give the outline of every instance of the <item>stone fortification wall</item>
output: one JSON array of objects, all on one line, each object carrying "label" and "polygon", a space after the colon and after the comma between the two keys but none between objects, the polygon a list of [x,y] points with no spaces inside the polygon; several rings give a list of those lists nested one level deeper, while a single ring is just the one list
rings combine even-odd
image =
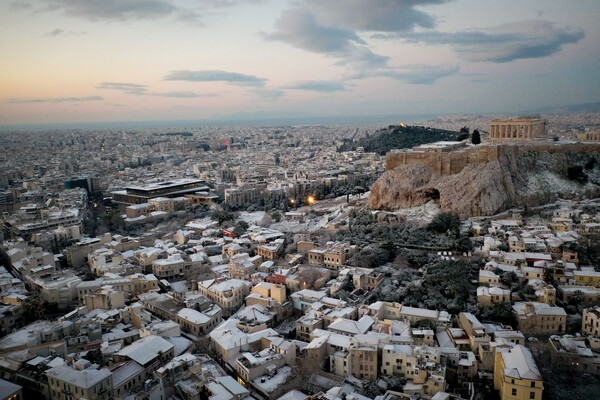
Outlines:
[{"label": "stone fortification wall", "polygon": [[578,143],[558,144],[551,142],[530,142],[515,144],[495,144],[475,146],[455,151],[443,152],[391,151],[386,156],[386,170],[392,170],[399,166],[421,164],[426,166],[433,172],[442,176],[446,176],[458,174],[467,166],[473,164],[479,164],[491,161],[497,161],[502,155],[513,155],[517,156],[529,152],[561,153],[565,152],[580,153],[600,151],[600,143]]}]

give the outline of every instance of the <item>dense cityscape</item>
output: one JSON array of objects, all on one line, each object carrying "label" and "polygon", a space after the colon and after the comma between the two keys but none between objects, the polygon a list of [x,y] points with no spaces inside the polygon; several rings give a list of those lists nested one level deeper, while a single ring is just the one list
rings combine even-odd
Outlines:
[{"label": "dense cityscape", "polygon": [[9,0],[0,5],[0,400],[529,400],[594,399],[600,391],[600,100],[599,1],[521,0],[486,2],[475,0]]},{"label": "dense cityscape", "polygon": [[[7,387],[27,398],[243,399],[316,398],[438,399],[503,398],[522,392],[526,398],[562,398],[568,382],[578,382],[572,393],[586,393],[596,384],[600,368],[598,319],[600,294],[600,201],[573,192],[537,207],[511,208],[491,216],[461,216],[443,210],[434,198],[418,206],[391,211],[371,209],[368,202],[371,186],[392,166],[386,157],[360,147],[366,139],[407,136],[413,127],[402,123],[388,127],[360,126],[201,127],[172,130],[61,132],[3,134],[2,173],[3,248],[0,366]],[[560,123],[546,125],[540,137],[495,139],[488,133],[504,123],[490,117],[479,129],[459,128],[464,140],[435,142],[401,150],[414,157],[460,153],[501,146],[568,146],[578,142],[597,147],[598,133],[581,127],[582,115],[555,117]],[[484,116],[445,117],[446,129],[483,123]],[[562,177],[592,194],[589,184],[597,185],[596,165],[588,165],[585,186],[574,176]]]}]

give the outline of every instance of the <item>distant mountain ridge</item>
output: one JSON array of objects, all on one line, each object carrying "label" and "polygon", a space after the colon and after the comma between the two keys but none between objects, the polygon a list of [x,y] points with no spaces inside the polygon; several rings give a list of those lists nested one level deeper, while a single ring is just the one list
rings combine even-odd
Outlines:
[{"label": "distant mountain ridge", "polygon": [[346,139],[344,144],[337,151],[351,151],[355,150],[359,147],[363,147],[366,152],[373,152],[384,155],[393,149],[399,149],[410,148],[424,144],[440,141],[448,141],[461,140],[468,137],[468,133],[464,133],[422,126],[389,125],[387,128],[380,129],[372,134],[355,140],[351,139]]}]

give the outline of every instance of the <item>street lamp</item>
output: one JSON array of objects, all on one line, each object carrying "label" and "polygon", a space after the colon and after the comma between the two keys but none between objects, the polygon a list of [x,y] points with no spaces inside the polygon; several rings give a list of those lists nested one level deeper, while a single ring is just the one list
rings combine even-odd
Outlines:
[{"label": "street lamp", "polygon": [[312,206],[315,201],[315,198],[311,195],[312,196],[308,196],[307,200],[309,204],[309,206]]}]

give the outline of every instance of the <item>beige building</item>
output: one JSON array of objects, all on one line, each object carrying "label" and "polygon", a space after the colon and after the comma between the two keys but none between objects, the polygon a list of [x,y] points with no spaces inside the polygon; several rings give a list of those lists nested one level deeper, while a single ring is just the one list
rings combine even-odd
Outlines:
[{"label": "beige building", "polygon": [[155,260],[152,264],[152,271],[155,276],[159,279],[165,279],[169,281],[173,281],[177,280],[184,279],[184,270],[185,262],[180,254],[173,254],[169,255],[167,259],[159,259]]},{"label": "beige building", "polygon": [[494,388],[499,391],[501,400],[541,400],[543,391],[543,380],[539,370],[531,353],[525,346],[517,345],[511,348],[498,348],[496,352],[494,371]]},{"label": "beige building", "polygon": [[85,297],[89,294],[104,286],[111,286],[116,290],[124,293],[126,299],[137,296],[142,293],[153,292],[159,290],[157,278],[152,274],[145,275],[140,273],[124,277],[108,278],[104,277],[91,281],[85,281],[78,284],[76,288],[79,302],[81,305],[85,304]]},{"label": "beige building", "polygon": [[366,315],[370,315],[377,321],[382,321],[386,319],[393,320],[407,320],[412,324],[422,320],[428,320],[433,322],[437,325],[445,325],[449,324],[451,318],[447,311],[431,310],[405,306],[399,303],[378,301],[369,305],[364,305],[359,308],[359,317]]},{"label": "beige building", "polygon": [[482,304],[489,305],[500,302],[510,302],[510,290],[495,286],[491,287],[481,286],[477,288],[477,298],[478,302]]},{"label": "beige building", "polygon": [[492,271],[483,269],[482,268],[479,272],[479,283],[483,285],[490,286],[494,286],[499,284],[500,283],[500,279],[498,275]]},{"label": "beige building", "polygon": [[430,396],[445,389],[445,368],[441,363],[441,351],[439,348],[427,347],[415,347],[407,345],[397,345],[389,344],[384,346],[382,352],[381,373],[384,375],[396,375],[405,378],[415,385],[422,385],[422,394]]},{"label": "beige building", "polygon": [[378,373],[378,356],[377,345],[358,344],[356,343],[346,348],[335,351],[330,356],[330,369],[332,373],[338,376],[345,377],[351,375],[359,379],[376,380]]},{"label": "beige building", "polygon": [[573,276],[574,284],[577,285],[600,286],[600,272],[596,272],[593,268],[586,269],[588,268],[577,271],[573,271]]},{"label": "beige building", "polygon": [[588,340],[590,344],[590,347],[596,351],[600,350],[600,307],[596,306],[591,308],[585,309],[582,316],[582,332],[588,336]]},{"label": "beige building", "polygon": [[264,349],[254,352],[244,352],[236,359],[235,368],[239,378],[246,384],[258,377],[265,375],[271,375],[278,369],[286,365],[295,365],[296,361],[296,347],[292,342],[276,337],[270,337],[262,340]]},{"label": "beige building", "polygon": [[596,353],[592,351],[592,347],[586,343],[586,338],[582,337],[574,337],[569,334],[564,336],[553,336],[549,338],[549,349],[553,370],[562,372],[573,373],[576,371],[580,373],[587,373],[596,375],[600,375],[600,357]]},{"label": "beige building", "polygon": [[229,317],[241,307],[246,297],[249,294],[252,282],[237,279],[221,280],[212,279],[198,283],[198,290],[205,296],[221,307],[223,313],[223,317]]},{"label": "beige building", "polygon": [[473,314],[466,312],[461,312],[459,315],[459,327],[465,331],[469,337],[470,345],[470,350],[475,353],[477,353],[480,345],[484,345],[489,344],[491,339],[487,334],[483,325]]},{"label": "beige building", "polygon": [[490,140],[494,141],[515,140],[530,140],[545,137],[545,128],[546,120],[537,118],[516,118],[514,119],[495,119],[490,122]]},{"label": "beige building", "polygon": [[309,341],[312,334],[316,329],[324,329],[324,320],[322,312],[310,309],[301,317],[296,321],[296,337],[298,340]]},{"label": "beige building", "polygon": [[255,250],[256,254],[260,256],[266,260],[275,260],[281,257],[284,252],[285,244],[285,239],[281,238],[277,239],[270,243],[258,245]]},{"label": "beige building", "polygon": [[112,373],[106,368],[93,370],[83,368],[90,366],[90,362],[82,359],[77,362],[75,367],[64,365],[54,367],[46,371],[51,399],[64,400],[78,399],[101,400],[112,398]]},{"label": "beige building", "polygon": [[518,302],[513,305],[513,311],[516,317],[518,326],[518,330],[526,334],[532,334],[549,335],[562,333],[566,330],[567,314],[563,308],[549,305],[544,303],[532,302]]},{"label": "beige building", "polygon": [[85,296],[85,304],[88,312],[97,309],[111,310],[120,308],[125,305],[125,295],[122,291],[116,290],[111,286],[104,286],[90,293]]},{"label": "beige building", "polygon": [[181,326],[183,330],[200,337],[204,335],[216,326],[221,323],[221,316],[222,312],[219,306],[213,304],[211,307],[201,312],[192,308],[184,308],[179,311],[176,316],[177,321]]},{"label": "beige building", "polygon": [[281,304],[285,302],[287,298],[286,291],[286,287],[283,285],[265,282],[260,282],[251,289],[250,293],[259,295],[263,298],[270,298]]},{"label": "beige building", "polygon": [[332,269],[338,270],[345,265],[351,256],[355,253],[357,249],[355,245],[350,245],[346,243],[338,242],[331,242],[326,244],[325,248],[315,248],[308,251],[308,263],[311,265],[322,265]]}]

